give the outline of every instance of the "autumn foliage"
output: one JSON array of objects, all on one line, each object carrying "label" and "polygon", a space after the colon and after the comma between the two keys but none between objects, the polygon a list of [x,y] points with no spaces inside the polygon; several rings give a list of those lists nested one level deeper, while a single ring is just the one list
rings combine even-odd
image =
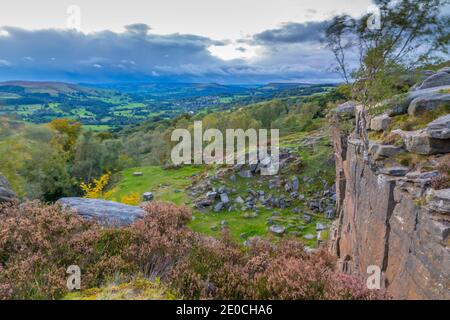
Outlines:
[{"label": "autumn foliage", "polygon": [[370,299],[385,297],[381,292],[367,290],[361,281],[353,277],[335,271],[333,258],[323,251],[311,254],[307,253],[299,242],[292,240],[285,240],[275,245],[267,241],[255,240],[248,249],[244,250],[230,240],[225,229],[224,238],[219,240],[201,236],[191,231],[186,225],[191,218],[190,210],[167,203],[151,203],[146,206],[147,215],[126,228],[108,229],[84,220],[57,205],[45,205],[38,202],[30,202],[21,205],[13,204],[0,206],[0,299],[58,299],[67,293],[66,282],[67,277],[66,270],[69,265],[78,265],[82,272],[82,290],[99,286],[119,276],[132,278],[139,276],[159,278],[181,296],[188,299]]}]

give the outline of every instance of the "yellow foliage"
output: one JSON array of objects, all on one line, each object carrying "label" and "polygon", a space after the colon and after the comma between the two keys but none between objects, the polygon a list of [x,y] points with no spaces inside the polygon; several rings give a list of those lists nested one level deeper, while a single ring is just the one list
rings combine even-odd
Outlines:
[{"label": "yellow foliage", "polygon": [[83,181],[80,185],[81,189],[83,190],[85,194],[84,198],[102,198],[104,189],[108,183],[111,176],[111,175],[110,171],[99,178],[100,179],[94,179],[92,183],[85,184]]},{"label": "yellow foliage", "polygon": [[54,119],[47,125],[51,128],[55,130],[59,133],[59,136],[54,136],[53,143],[60,146],[64,151],[73,153],[77,140],[82,128],[80,123],[69,119],[62,118],[60,119]]},{"label": "yellow foliage", "polygon": [[138,205],[140,201],[140,197],[139,193],[135,192],[128,195],[124,196],[121,197],[121,201],[120,202],[125,204],[132,205]]}]

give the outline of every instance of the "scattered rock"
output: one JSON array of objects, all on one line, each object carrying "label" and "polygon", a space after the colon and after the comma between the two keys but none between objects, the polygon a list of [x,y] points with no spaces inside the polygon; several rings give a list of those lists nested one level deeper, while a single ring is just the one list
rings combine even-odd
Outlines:
[{"label": "scattered rock", "polygon": [[228,196],[227,193],[221,193],[220,196],[221,202],[225,204],[229,203],[230,201]]},{"label": "scattered rock", "polygon": [[305,222],[306,223],[308,224],[309,223],[312,221],[312,216],[307,214],[304,214],[303,219]]},{"label": "scattered rock", "polygon": [[304,238],[307,240],[312,240],[316,237],[312,234],[307,234],[303,236],[305,237]]},{"label": "scattered rock", "polygon": [[151,192],[147,192],[143,193],[143,201],[148,202],[153,200],[154,198],[154,194]]},{"label": "scattered rock", "polygon": [[127,205],[111,201],[97,199],[79,198],[62,198],[56,201],[64,207],[72,209],[79,215],[87,219],[93,219],[101,224],[109,226],[126,226],[143,217],[145,212],[141,207]]},{"label": "scattered rock", "polygon": [[324,225],[320,223],[316,223],[316,231],[321,231],[326,229]]},{"label": "scattered rock", "polygon": [[206,195],[207,199],[211,200],[215,200],[218,194],[217,192],[211,191],[212,192],[208,192]]},{"label": "scattered rock", "polygon": [[223,202],[218,202],[214,207],[214,211],[216,212],[220,212],[225,206]]},{"label": "scattered rock", "polygon": [[211,199],[201,199],[197,201],[195,205],[198,209],[203,209],[212,205],[213,204],[213,200]]},{"label": "scattered rock", "polygon": [[328,219],[333,219],[334,217],[334,208],[330,206],[330,208],[329,206],[326,210],[326,215]]},{"label": "scattered rock", "polygon": [[251,171],[249,170],[242,170],[238,172],[238,175],[243,178],[252,178],[253,176]]},{"label": "scattered rock", "polygon": [[252,213],[245,213],[243,217],[247,219],[252,219],[258,217],[258,214],[254,212],[250,212]]},{"label": "scattered rock", "polygon": [[294,177],[292,180],[292,189],[294,192],[298,192],[299,188],[299,181],[298,177]]},{"label": "scattered rock", "polygon": [[269,227],[269,229],[272,233],[277,235],[281,235],[285,233],[285,227],[278,225],[273,225]]},{"label": "scattered rock", "polygon": [[445,214],[450,214],[450,189],[443,189],[441,190],[433,190],[429,201],[428,202],[428,206],[430,210]]},{"label": "scattered rock", "polygon": [[239,204],[243,204],[244,202],[244,201],[239,195],[237,198],[236,196],[235,202]]}]

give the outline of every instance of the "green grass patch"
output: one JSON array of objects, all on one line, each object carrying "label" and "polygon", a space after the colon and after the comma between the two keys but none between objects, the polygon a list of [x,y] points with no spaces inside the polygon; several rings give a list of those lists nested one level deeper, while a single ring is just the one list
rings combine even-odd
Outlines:
[{"label": "green grass patch", "polygon": [[[202,168],[195,166],[184,166],[179,168],[167,169],[157,166],[150,166],[146,167],[130,168],[120,172],[121,180],[108,194],[107,199],[111,200],[120,201],[122,197],[138,192],[141,196],[145,192],[153,192],[155,196],[155,200],[159,200],[172,202],[178,205],[183,204],[189,204],[189,199],[183,190],[191,184],[191,177],[195,174],[201,172]],[[134,176],[133,172],[142,172],[143,176]]]}]

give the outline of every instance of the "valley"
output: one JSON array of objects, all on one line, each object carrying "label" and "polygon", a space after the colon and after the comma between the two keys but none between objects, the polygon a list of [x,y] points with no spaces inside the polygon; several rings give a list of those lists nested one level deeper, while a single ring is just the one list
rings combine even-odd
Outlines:
[{"label": "valley", "polygon": [[184,113],[193,114],[229,109],[241,105],[259,102],[273,98],[280,98],[294,103],[302,96],[325,92],[334,86],[333,84],[318,85],[295,83],[288,85],[284,84],[252,85],[230,85],[183,83],[161,84],[121,84],[99,85],[85,84],[81,85],[55,82],[40,82],[10,81],[0,83],[0,116],[5,115],[14,116],[18,119],[34,123],[46,123],[56,118],[68,118],[81,123],[89,129],[96,131],[117,130],[124,126],[135,124],[148,120],[158,121],[175,117]]}]

